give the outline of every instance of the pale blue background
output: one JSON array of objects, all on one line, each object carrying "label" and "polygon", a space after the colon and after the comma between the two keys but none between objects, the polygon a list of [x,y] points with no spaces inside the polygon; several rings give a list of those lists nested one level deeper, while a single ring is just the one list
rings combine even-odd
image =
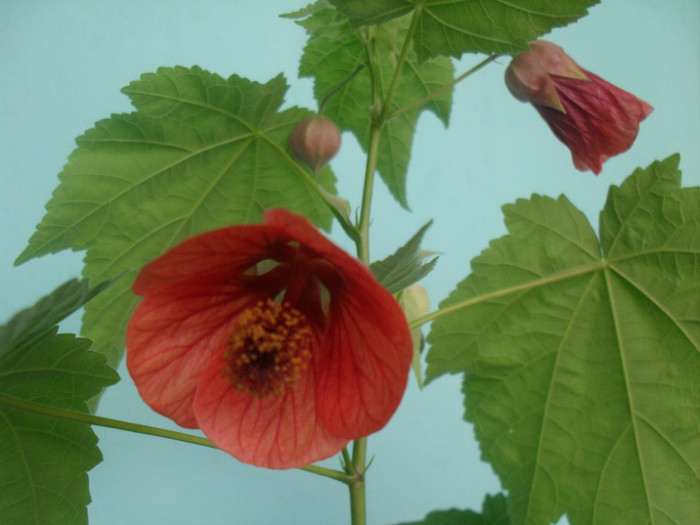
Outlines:
[{"label": "pale blue background", "polygon": [[[504,230],[499,206],[535,192],[555,196],[563,192],[596,223],[609,184],[619,184],[633,169],[680,151],[685,186],[700,184],[700,3],[696,0],[606,0],[579,24],[556,30],[548,37],[563,46],[580,64],[653,104],[657,110],[643,123],[639,139],[630,152],[607,162],[600,177],[574,170],[568,150],[556,141],[533,109],[510,98],[503,84],[504,58],[457,87],[449,133],[429,114],[420,119],[408,180],[408,195],[413,214],[401,210],[378,183],[374,211],[373,259],[387,255],[432,217],[436,221],[425,237],[425,248],[444,252],[435,271],[424,281],[435,305],[468,271],[468,261]],[[226,77],[233,73],[264,82],[282,71],[292,85],[285,104],[314,107],[311,81],[296,79],[297,60],[306,40],[302,28],[275,15],[302,7],[305,0],[265,0],[261,2],[173,0],[87,1],[4,0],[0,5],[0,160],[3,235],[0,321],[80,272],[82,254],[60,253],[13,268],[12,264],[39,220],[76,137],[110,113],[130,111],[129,101],[118,89],[162,65],[197,65]],[[350,520],[345,486],[299,471],[275,472],[248,467],[217,451],[105,429],[97,429],[105,460],[91,472],[91,523],[96,525],[197,524],[345,524]],[[369,523],[378,525],[419,519],[431,510],[455,507],[479,509],[485,493],[498,491],[500,485],[488,465],[481,463],[471,427],[463,422],[459,377],[443,378],[419,393],[412,379],[400,409],[385,430],[370,438],[369,452],[375,459],[368,476]],[[102,415],[167,426],[140,401],[124,369],[122,382],[108,391],[98,412]],[[359,206],[363,160],[354,139],[346,133],[342,150],[333,164],[343,195]],[[456,67],[460,73],[481,59],[467,55]],[[333,238],[349,248],[337,227]],[[77,319],[70,319],[65,330],[77,330]]]}]

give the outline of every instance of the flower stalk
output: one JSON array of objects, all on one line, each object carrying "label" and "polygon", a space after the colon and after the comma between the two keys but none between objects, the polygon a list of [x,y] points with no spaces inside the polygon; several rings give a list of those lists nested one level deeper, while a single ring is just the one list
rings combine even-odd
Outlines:
[{"label": "flower stalk", "polygon": [[465,79],[481,69],[502,55],[497,54],[491,55],[448,83],[422,98],[394,111],[388,114],[388,118],[392,118],[398,115],[421,106],[445,92],[451,89],[456,85]]}]

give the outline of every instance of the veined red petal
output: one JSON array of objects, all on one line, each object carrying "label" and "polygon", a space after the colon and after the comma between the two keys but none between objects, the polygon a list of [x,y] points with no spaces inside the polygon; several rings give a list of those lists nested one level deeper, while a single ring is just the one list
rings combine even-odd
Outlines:
[{"label": "veined red petal", "polygon": [[597,175],[601,172],[603,163],[609,158],[628,150],[633,144],[638,134],[640,122],[646,118],[653,110],[652,106],[623,90],[613,85],[591,72],[584,70],[590,81],[583,81],[562,77],[552,77],[565,114],[545,106],[535,106],[557,137],[568,146],[571,151],[575,167],[583,171],[590,169]]},{"label": "veined red petal", "polygon": [[263,467],[279,469],[299,467],[327,458],[337,453],[348,444],[348,440],[334,436],[327,430],[317,414],[315,400],[316,388],[313,370],[310,366],[300,377],[294,389],[288,389],[284,395],[269,399],[259,399],[234,389],[222,373],[223,363],[220,356],[210,359],[200,378],[199,385],[196,392],[194,409],[200,429],[221,449],[244,462]]},{"label": "veined red petal", "polygon": [[331,302],[328,327],[316,365],[318,385],[317,396],[318,411],[325,424],[333,434],[350,439],[356,439],[377,431],[386,425],[400,403],[407,383],[412,354],[412,341],[404,315],[392,295],[384,289],[373,286],[373,275],[361,276],[344,274],[347,279],[347,294]]},{"label": "veined red petal", "polygon": [[530,42],[530,50],[521,53],[512,60],[506,71],[506,85],[516,98],[533,104],[558,139],[570,148],[575,168],[582,170],[592,170],[596,175],[601,172],[603,163],[609,158],[628,150],[636,139],[640,124],[653,110],[652,106],[580,66],[567,55],[561,47],[545,41]]},{"label": "veined red petal", "polygon": [[233,226],[212,231],[189,238],[143,268],[133,286],[134,293],[143,296],[160,286],[169,285],[179,281],[196,281],[202,283],[215,283],[224,284],[244,272],[258,261],[267,257],[274,245],[284,241],[277,230],[261,225],[247,225],[243,226]]},{"label": "veined red petal", "polygon": [[211,354],[226,348],[231,325],[237,313],[256,299],[236,294],[234,289],[225,294],[220,288],[203,285],[180,285],[164,287],[149,294],[137,307],[128,326],[126,341],[127,349],[127,366],[143,400],[155,410],[185,427],[194,428],[198,426],[192,410],[194,393],[201,371]]},{"label": "veined red petal", "polygon": [[363,437],[382,428],[394,413],[406,388],[412,355],[412,340],[404,314],[394,297],[378,283],[369,268],[331,243],[304,219],[281,209],[274,209],[265,213],[265,222],[276,226],[315,251],[337,269],[338,283],[325,283],[329,288],[331,300],[322,347],[316,356],[318,413],[333,434],[349,439]]}]

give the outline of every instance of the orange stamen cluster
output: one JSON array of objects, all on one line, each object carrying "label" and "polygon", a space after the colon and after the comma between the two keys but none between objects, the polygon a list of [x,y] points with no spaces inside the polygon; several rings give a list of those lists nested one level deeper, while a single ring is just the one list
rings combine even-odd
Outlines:
[{"label": "orange stamen cluster", "polygon": [[287,303],[279,304],[268,298],[267,301],[262,301],[240,313],[229,340],[229,346],[223,357],[226,364],[223,370],[223,374],[237,390],[248,393],[260,399],[279,396],[295,385],[304,369],[306,369],[311,358],[312,331],[304,314]]}]

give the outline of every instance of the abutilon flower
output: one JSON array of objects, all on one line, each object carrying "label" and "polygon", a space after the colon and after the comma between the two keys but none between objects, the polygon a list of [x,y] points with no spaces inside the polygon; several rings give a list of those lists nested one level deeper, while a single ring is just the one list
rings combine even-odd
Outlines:
[{"label": "abutilon flower", "polygon": [[575,167],[582,171],[590,169],[597,175],[601,172],[603,163],[610,157],[628,150],[638,135],[639,123],[653,111],[653,107],[631,94],[609,83],[593,73],[582,68],[557,45],[544,41],[530,42],[530,50],[521,53],[515,57],[507,68],[505,77],[507,86],[513,95],[519,100],[532,103],[554,133],[571,151]]},{"label": "abutilon flower", "polygon": [[218,447],[242,461],[267,468],[290,468],[306,465],[337,453],[350,441],[380,430],[395,412],[405,389],[412,357],[412,339],[404,314],[391,293],[380,285],[366,266],[334,245],[302,217],[278,208],[265,212],[264,224],[231,226],[192,237],[141,269],[132,289],[142,298],[127,328],[127,367],[145,403],[184,427],[201,429]]}]

